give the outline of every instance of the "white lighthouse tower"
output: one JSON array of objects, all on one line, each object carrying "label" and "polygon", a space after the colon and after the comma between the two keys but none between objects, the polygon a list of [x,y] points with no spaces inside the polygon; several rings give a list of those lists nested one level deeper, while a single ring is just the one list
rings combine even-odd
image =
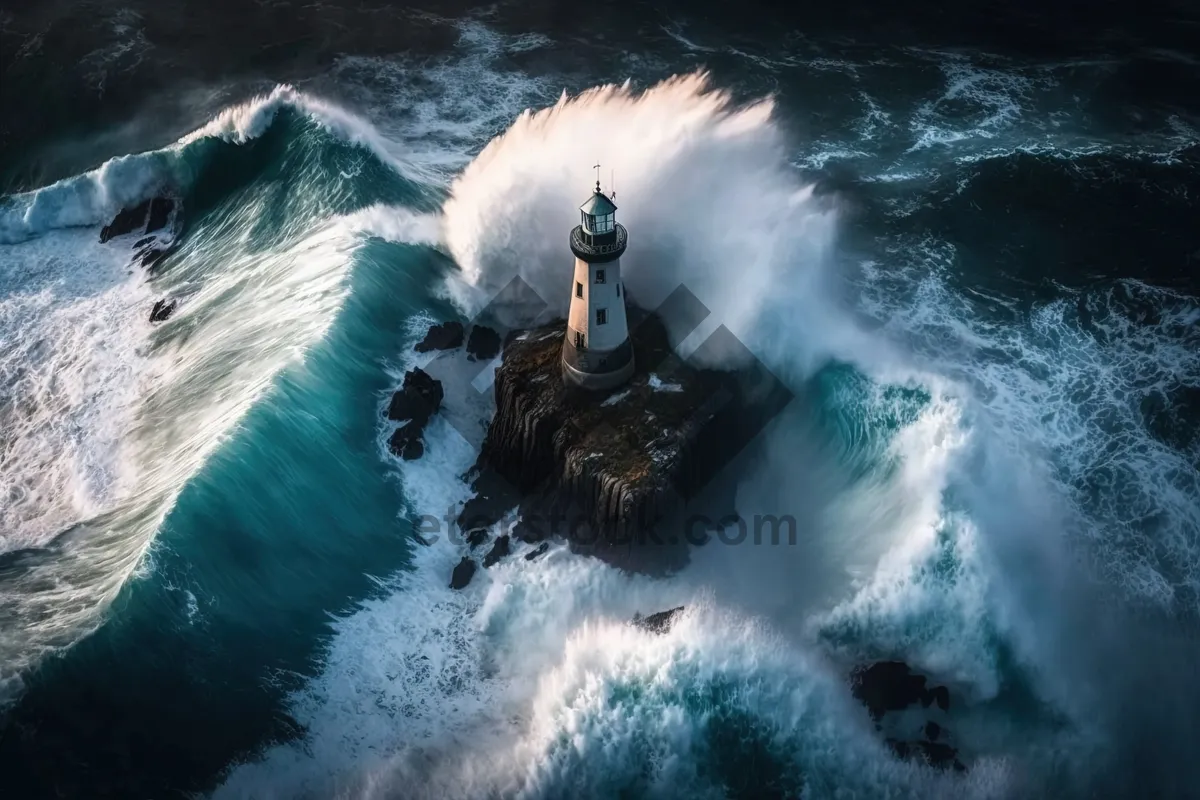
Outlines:
[{"label": "white lighthouse tower", "polygon": [[582,223],[571,231],[570,244],[575,261],[567,328],[562,354],[563,377],[565,384],[591,390],[607,390],[619,385],[633,376],[634,362],[626,317],[625,296],[619,260],[627,246],[627,232],[623,226],[615,222],[616,205],[611,198],[603,194],[597,179],[595,191],[580,208]]}]

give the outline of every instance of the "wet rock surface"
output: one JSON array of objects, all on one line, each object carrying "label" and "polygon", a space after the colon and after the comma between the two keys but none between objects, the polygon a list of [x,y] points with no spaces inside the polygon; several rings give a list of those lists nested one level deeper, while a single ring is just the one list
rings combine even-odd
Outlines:
[{"label": "wet rock surface", "polygon": [[387,413],[389,419],[395,421],[411,420],[423,428],[430,418],[439,408],[444,397],[442,384],[420,368],[414,368],[405,375],[402,388],[393,394]]},{"label": "wet rock surface", "polygon": [[149,212],[145,232],[153,233],[166,227],[175,206],[175,201],[165,197],[154,197],[149,204]]},{"label": "wet rock surface", "polygon": [[684,611],[685,606],[681,606],[644,616],[639,613],[631,620],[631,624],[649,632],[657,634],[666,634],[671,628],[677,615]]},{"label": "wet rock surface", "polygon": [[103,227],[100,234],[100,242],[104,244],[114,238],[137,231],[143,231],[150,210],[150,201],[145,201],[133,207],[122,209],[109,224]]},{"label": "wet rock surface", "polygon": [[103,227],[100,234],[100,243],[106,243],[117,237],[137,232],[147,234],[133,243],[133,262],[154,273],[160,263],[176,247],[176,238],[169,228],[177,212],[178,202],[168,197],[159,196],[120,211],[109,224]]},{"label": "wet rock surface", "polygon": [[493,359],[501,352],[501,336],[497,331],[490,327],[479,325],[473,325],[467,344],[467,352],[470,360],[478,360],[489,361]]},{"label": "wet rock surface", "polygon": [[449,321],[432,326],[421,341],[413,348],[419,353],[456,349],[462,345],[464,340],[464,326],[458,321]]},{"label": "wet rock surface", "polygon": [[878,721],[886,711],[901,710],[918,703],[927,708],[935,702],[944,711],[949,709],[949,692],[945,686],[927,686],[927,678],[912,671],[908,665],[899,661],[887,661],[856,668],[851,677],[852,690],[855,697],[866,706],[874,719]]},{"label": "wet rock surface", "polygon": [[171,251],[167,248],[164,248],[151,246],[138,253],[136,257],[142,267],[154,272],[161,261]]},{"label": "wet rock surface", "polygon": [[425,425],[411,421],[395,430],[389,440],[389,448],[396,455],[406,460],[414,460],[420,458],[424,453],[423,430]]},{"label": "wet rock surface", "polygon": [[151,310],[149,318],[150,322],[159,322],[167,320],[175,310],[179,302],[174,299],[159,299],[154,304]]},{"label": "wet rock surface", "polygon": [[[950,696],[948,688],[940,685],[930,686],[926,677],[912,671],[908,664],[898,661],[884,661],[858,667],[851,672],[850,682],[853,696],[866,706],[878,729],[885,713],[902,710],[918,705],[923,708],[935,706],[943,712],[950,709]],[[895,737],[888,737],[884,740],[898,757],[908,760],[921,761],[931,766],[965,771],[966,767],[958,758],[958,749],[942,741],[948,734],[945,728],[934,720],[928,720],[920,730],[926,738],[908,741]]]},{"label": "wet rock surface", "polygon": [[943,743],[921,740],[909,742],[889,738],[885,741],[898,757],[905,760],[922,761],[931,766],[942,769],[952,768],[957,771],[966,771],[966,767],[957,757],[957,749]]},{"label": "wet rock surface", "polygon": [[542,542],[533,550],[528,553],[523,557],[528,561],[533,561],[546,553],[549,548],[549,542]]},{"label": "wet rock surface", "polygon": [[489,532],[487,528],[476,528],[467,532],[466,540],[469,547],[473,549],[483,544],[488,538]]},{"label": "wet rock surface", "polygon": [[469,584],[477,569],[477,565],[470,557],[464,556],[458,564],[454,568],[449,586],[451,589],[458,590],[465,588]]},{"label": "wet rock surface", "polygon": [[440,408],[444,395],[442,384],[418,367],[406,373],[401,389],[394,393],[386,413],[389,420],[407,422],[393,432],[389,440],[389,448],[395,454],[406,460],[415,460],[424,454],[423,432],[432,415]]},{"label": "wet rock surface", "polygon": [[485,568],[489,568],[497,563],[503,558],[509,555],[510,551],[510,536],[506,535],[501,535],[495,541],[491,549],[484,558],[483,565]]},{"label": "wet rock surface", "polygon": [[[166,196],[158,196],[124,209],[118,212],[111,222],[101,229],[100,242],[105,243],[117,237],[136,232],[152,234],[167,227],[176,208],[176,201]],[[153,241],[155,237],[146,237],[136,242],[133,249],[140,249]]]}]

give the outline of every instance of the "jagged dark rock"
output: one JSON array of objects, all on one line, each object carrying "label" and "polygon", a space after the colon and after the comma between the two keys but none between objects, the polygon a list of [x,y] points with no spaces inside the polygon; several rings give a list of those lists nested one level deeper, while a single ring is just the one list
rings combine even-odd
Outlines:
[{"label": "jagged dark rock", "polygon": [[178,301],[175,299],[158,299],[153,306],[149,318],[150,322],[159,322],[167,320],[176,308]]},{"label": "jagged dark rock", "polygon": [[495,525],[504,517],[506,513],[518,505],[521,498],[513,485],[493,470],[484,470],[476,474],[472,483],[475,495],[466,502],[456,522],[460,530],[470,531]]},{"label": "jagged dark rock", "polygon": [[451,580],[449,585],[451,589],[460,590],[469,584],[477,568],[476,564],[470,557],[464,556],[461,560],[455,567],[452,573]]},{"label": "jagged dark rock", "polygon": [[418,367],[406,373],[402,388],[393,395],[387,414],[388,418],[395,421],[412,420],[422,429],[432,415],[440,407],[444,394],[442,384]]},{"label": "jagged dark rock", "polygon": [[152,236],[148,236],[141,239],[134,243],[133,248],[135,251],[140,249],[156,241],[156,237]]},{"label": "jagged dark rock", "polygon": [[669,632],[676,616],[685,609],[684,605],[667,610],[659,612],[643,617],[640,613],[635,615],[631,622],[635,626],[656,634],[664,634]]},{"label": "jagged dark rock", "polygon": [[950,706],[950,698],[948,689],[944,686],[935,686],[930,688],[922,698],[922,706],[928,708],[934,701],[942,711],[948,711]]},{"label": "jagged dark rock", "polygon": [[167,248],[149,247],[140,254],[140,265],[144,268],[154,271],[160,261],[171,251]]},{"label": "jagged dark rock", "polygon": [[427,352],[454,349],[462,345],[464,338],[464,326],[458,321],[448,321],[432,326],[428,331],[423,340],[415,346],[416,352],[423,353]]},{"label": "jagged dark rock", "polygon": [[174,209],[175,203],[173,199],[162,197],[155,197],[150,201],[148,218],[146,228],[146,233],[152,233],[163,228],[167,225],[171,213]]},{"label": "jagged dark rock", "polygon": [[491,549],[484,558],[483,565],[485,568],[489,568],[500,561],[503,558],[509,555],[510,551],[510,535],[501,535],[495,541]]},{"label": "jagged dark rock", "polygon": [[100,234],[100,242],[105,243],[114,238],[142,229],[149,213],[150,201],[145,201],[131,208],[122,209],[109,224],[103,227]]},{"label": "jagged dark rock", "polygon": [[525,555],[525,560],[530,561],[535,560],[546,553],[549,548],[549,542],[542,542],[538,547]]},{"label": "jagged dark rock", "polygon": [[424,452],[424,446],[422,438],[424,425],[414,421],[410,421],[396,430],[389,439],[389,446],[392,452],[405,460],[414,460],[420,458]]},{"label": "jagged dark rock", "polygon": [[886,661],[858,667],[851,673],[852,694],[867,707],[873,719],[878,721],[886,711],[901,710],[919,702],[926,708],[936,701],[942,710],[949,710],[949,691],[945,686],[926,687],[927,679],[923,676],[913,673],[907,663],[896,661]]},{"label": "jagged dark rock", "polygon": [[487,539],[489,531],[486,527],[480,527],[469,531],[466,536],[466,540],[470,548],[473,549],[484,543]]},{"label": "jagged dark rock", "polygon": [[953,767],[956,771],[965,771],[966,767],[957,757],[957,750],[947,744],[930,741],[922,741],[906,742],[888,737],[886,742],[900,759],[913,760],[919,759],[934,767],[944,769]]},{"label": "jagged dark rock", "polygon": [[[686,498],[695,495],[741,448],[730,449],[730,442],[748,442],[791,398],[790,392],[751,357],[745,358],[750,367],[727,372],[697,368],[674,357],[662,320],[630,307],[631,333],[637,371],[628,384],[606,395],[564,388],[560,364],[565,322],[557,321],[510,339],[494,380],[496,407],[476,468],[477,486],[493,472],[519,497],[522,522],[513,533],[526,542],[564,536],[578,550],[614,560]],[[686,559],[686,543],[679,536],[648,558],[677,567]],[[672,385],[673,391],[657,390],[648,378],[654,373],[657,386]],[[643,563],[622,563],[629,568],[644,569]]]},{"label": "jagged dark rock", "polygon": [[498,332],[489,327],[480,325],[473,325],[467,343],[467,352],[470,360],[478,360],[489,361],[493,359],[501,352],[501,338]]}]

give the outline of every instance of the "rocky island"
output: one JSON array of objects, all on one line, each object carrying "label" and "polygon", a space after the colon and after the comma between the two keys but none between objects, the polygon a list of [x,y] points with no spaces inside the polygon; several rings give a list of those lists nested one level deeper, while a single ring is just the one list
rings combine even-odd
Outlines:
[{"label": "rocky island", "polygon": [[[636,567],[626,556],[711,479],[792,398],[786,387],[758,364],[731,371],[700,368],[675,356],[662,318],[630,306],[631,342],[636,367],[629,381],[602,393],[578,388],[563,381],[560,367],[566,324],[560,320],[509,337],[494,382],[496,409],[472,475],[477,497],[466,505],[458,519],[462,531],[474,531],[493,524],[516,505],[522,521],[512,532],[527,542],[563,537],[574,547]],[[683,537],[668,535],[656,541],[672,552],[656,554],[659,567],[687,558]]]}]

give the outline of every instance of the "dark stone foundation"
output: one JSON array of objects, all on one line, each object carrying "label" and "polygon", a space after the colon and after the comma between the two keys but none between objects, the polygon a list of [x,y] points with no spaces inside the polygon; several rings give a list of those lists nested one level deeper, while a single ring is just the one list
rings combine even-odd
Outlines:
[{"label": "dark stone foundation", "polygon": [[496,410],[473,474],[478,497],[464,508],[458,523],[463,529],[492,524],[516,505],[523,520],[511,532],[522,540],[566,539],[574,548],[632,568],[655,572],[669,571],[687,562],[687,542],[656,529],[709,483],[792,397],[788,389],[753,358],[745,359],[751,366],[728,372],[698,368],[674,355],[661,319],[630,307],[632,375],[627,382],[608,392],[583,391],[563,382],[561,370],[566,323],[559,321],[526,332],[508,343],[495,379]]}]

